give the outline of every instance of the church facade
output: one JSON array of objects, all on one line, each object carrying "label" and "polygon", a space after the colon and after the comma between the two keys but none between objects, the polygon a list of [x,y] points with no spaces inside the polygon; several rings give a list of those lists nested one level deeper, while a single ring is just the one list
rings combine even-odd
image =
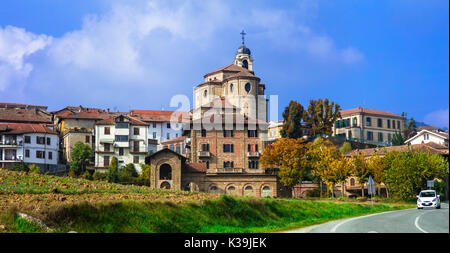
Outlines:
[{"label": "church facade", "polygon": [[253,69],[253,60],[250,49],[246,47],[243,39],[242,46],[238,49],[233,63],[224,67],[204,75],[204,82],[194,87],[194,107],[191,111],[191,119],[187,127],[190,135],[189,156],[183,156],[169,149],[163,149],[146,157],[146,163],[151,166],[150,185],[154,188],[165,188],[226,194],[241,196],[275,197],[284,195],[286,190],[280,183],[275,173],[264,170],[260,165],[259,159],[263,151],[267,134],[267,101],[264,95],[265,85],[260,82],[260,78],[255,75]]}]

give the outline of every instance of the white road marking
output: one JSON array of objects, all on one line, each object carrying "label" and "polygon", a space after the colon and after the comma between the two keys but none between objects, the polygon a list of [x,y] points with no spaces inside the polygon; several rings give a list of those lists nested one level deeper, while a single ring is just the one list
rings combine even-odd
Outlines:
[{"label": "white road marking", "polygon": [[417,216],[415,220],[415,224],[416,228],[423,232],[424,233],[428,233],[428,232],[424,230],[419,226],[418,222],[420,217],[426,213],[422,213],[421,215]]},{"label": "white road marking", "polygon": [[397,210],[385,212],[372,214],[363,216],[361,216],[349,219],[343,221],[334,226],[330,231],[331,232],[336,232],[337,228],[338,228],[342,225],[350,221],[354,221],[355,220],[372,216],[383,214],[394,212],[399,212],[407,210],[412,210],[410,209],[404,209],[402,210]]},{"label": "white road marking", "polygon": [[379,233],[376,231],[368,231],[368,233]]}]

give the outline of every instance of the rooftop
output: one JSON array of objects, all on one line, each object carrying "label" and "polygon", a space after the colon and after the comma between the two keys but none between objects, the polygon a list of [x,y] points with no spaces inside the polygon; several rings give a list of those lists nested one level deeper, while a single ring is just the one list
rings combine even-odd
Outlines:
[{"label": "rooftop", "polygon": [[405,117],[388,112],[384,111],[377,110],[364,108],[362,107],[358,107],[358,108],[346,110],[341,111],[341,116],[349,115],[359,113],[363,113],[375,115],[385,116],[394,117],[402,119],[405,119]]}]

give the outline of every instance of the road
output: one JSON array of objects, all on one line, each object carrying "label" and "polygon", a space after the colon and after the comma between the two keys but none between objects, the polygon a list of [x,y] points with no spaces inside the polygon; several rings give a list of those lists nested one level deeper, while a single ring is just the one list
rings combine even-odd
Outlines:
[{"label": "road", "polygon": [[322,224],[294,230],[286,231],[286,233],[449,233],[449,205],[443,202],[440,209],[425,208],[420,210],[418,209],[410,209],[386,212],[333,221]]}]

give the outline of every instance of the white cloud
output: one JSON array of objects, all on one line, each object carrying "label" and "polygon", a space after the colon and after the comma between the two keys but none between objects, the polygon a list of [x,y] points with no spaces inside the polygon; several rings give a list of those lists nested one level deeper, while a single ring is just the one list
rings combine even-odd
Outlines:
[{"label": "white cloud", "polygon": [[424,122],[428,124],[432,125],[436,127],[444,127],[449,128],[449,109],[440,109],[427,114],[424,118]]},{"label": "white cloud", "polygon": [[45,35],[38,35],[25,31],[24,29],[11,26],[6,26],[4,29],[0,26],[0,91],[5,90],[10,84],[19,79],[23,79],[27,77],[33,69],[33,65],[25,61],[27,57],[43,49],[51,43],[52,38]]}]

